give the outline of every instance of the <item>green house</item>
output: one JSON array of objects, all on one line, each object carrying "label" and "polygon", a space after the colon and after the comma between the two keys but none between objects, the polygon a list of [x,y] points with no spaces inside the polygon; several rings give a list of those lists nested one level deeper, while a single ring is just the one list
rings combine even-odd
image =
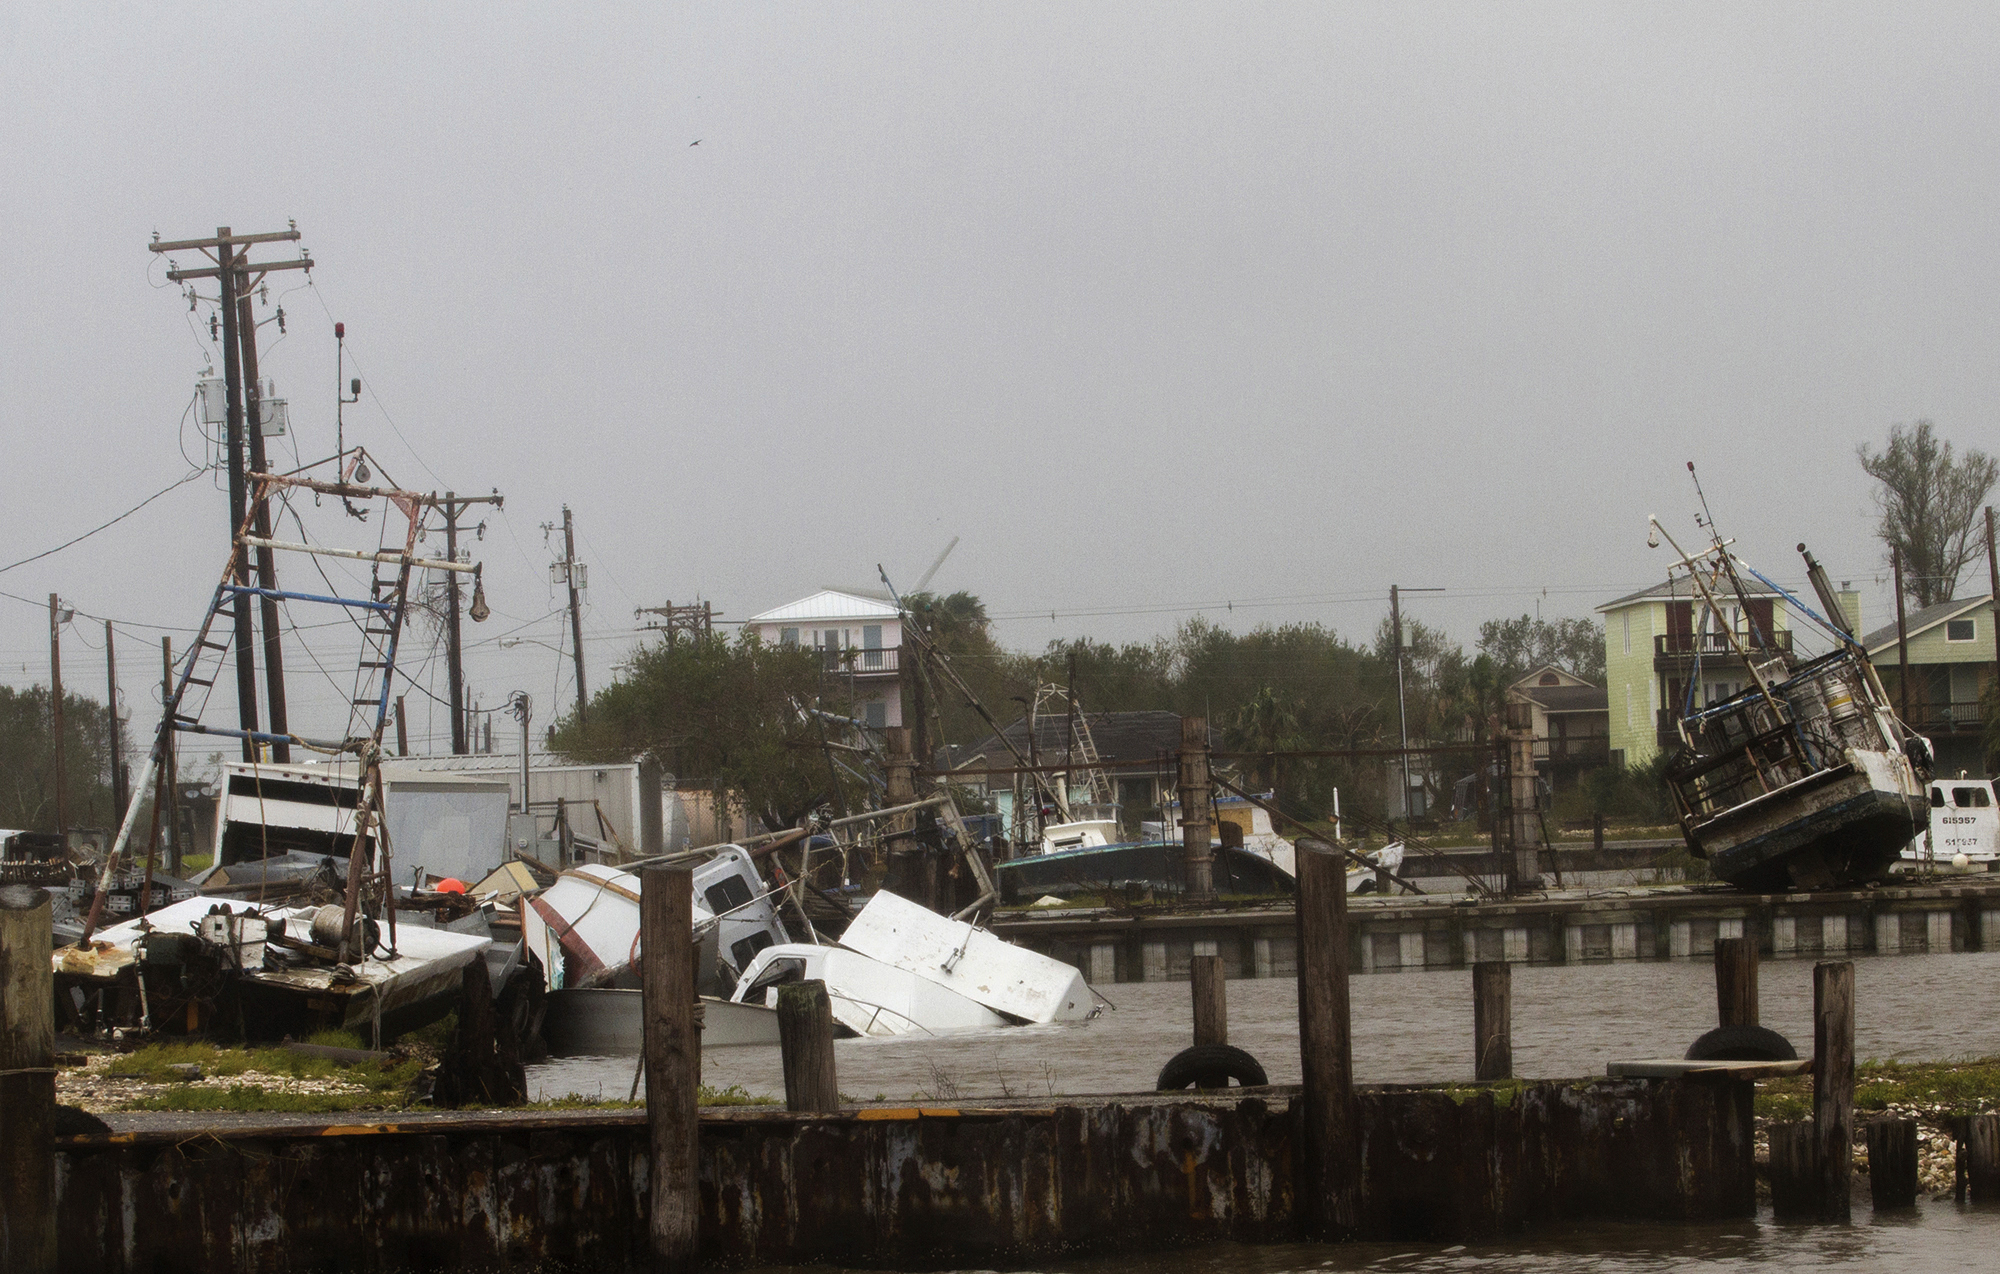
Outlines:
[{"label": "green house", "polygon": [[[1906,657],[1902,652],[1894,622],[1866,634],[1863,642],[1897,711],[1913,729],[1931,740],[1940,774],[1955,775],[1961,770],[1980,776],[1984,768],[1982,743],[1984,724],[1981,705],[1995,672],[1994,609],[1991,594],[1939,603],[1905,615]],[[1908,682],[1907,701],[1902,687]]]},{"label": "green house", "polygon": [[[1637,766],[1645,763],[1662,750],[1678,746],[1675,722],[1686,704],[1699,706],[1735,695],[1752,685],[1747,666],[1735,650],[1790,652],[1793,635],[1785,597],[1774,590],[1753,591],[1740,601],[1732,596],[1717,612],[1710,609],[1685,577],[1676,579],[1595,607],[1604,620],[1610,763]],[[1848,591],[1840,595],[1850,623],[1858,622],[1859,595]]]}]

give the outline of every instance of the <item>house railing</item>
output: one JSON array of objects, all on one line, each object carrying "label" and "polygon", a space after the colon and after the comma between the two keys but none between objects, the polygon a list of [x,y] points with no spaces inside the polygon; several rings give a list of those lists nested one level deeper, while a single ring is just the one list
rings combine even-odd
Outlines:
[{"label": "house railing", "polygon": [[[1712,632],[1672,632],[1654,636],[1655,660],[1690,660],[1698,655],[1703,658],[1736,658],[1736,650],[1725,633]],[[1788,629],[1754,634],[1738,633],[1736,639],[1745,649],[1760,653],[1789,653],[1792,649],[1792,633]]]},{"label": "house railing", "polygon": [[[1974,733],[1983,729],[1985,723],[1980,704],[1972,702],[1950,703],[1927,703],[1917,702],[1910,705],[1910,719],[1905,723],[1920,734]],[[1893,693],[1890,702],[1896,702]]]},{"label": "house railing", "polygon": [[850,673],[865,675],[898,673],[899,669],[899,650],[895,648],[879,649],[851,649],[817,648],[815,652],[820,656],[826,671],[843,675]]},{"label": "house railing", "polygon": [[1534,753],[1536,761],[1554,764],[1605,764],[1609,762],[1609,737],[1599,736],[1558,737],[1536,740]]}]

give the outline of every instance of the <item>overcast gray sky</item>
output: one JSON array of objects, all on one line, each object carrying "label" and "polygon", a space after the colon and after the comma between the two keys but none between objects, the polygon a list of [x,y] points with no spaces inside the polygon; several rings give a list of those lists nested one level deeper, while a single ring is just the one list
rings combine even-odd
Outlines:
[{"label": "overcast gray sky", "polygon": [[[1312,619],[1365,639],[1395,583],[1446,587],[1410,607],[1469,645],[1483,617],[1574,614],[1661,577],[1643,517],[1692,530],[1684,460],[1700,464],[1715,512],[1749,558],[1794,581],[1801,538],[1843,579],[1882,573],[1856,444],[1923,416],[1960,445],[1995,450],[1997,8],[1991,5],[1783,5],[197,5],[0,7],[9,304],[0,313],[6,562],[64,541],[167,485],[202,453],[184,412],[211,347],[145,242],[299,224],[317,264],[310,280],[273,275],[290,334],[267,329],[264,367],[288,398],[300,457],[333,450],[334,318],[367,389],[347,425],[406,485],[506,493],[482,544],[495,618],[473,632],[472,693],[568,697],[552,649],[495,645],[500,631],[560,644],[541,525],[572,506],[591,573],[586,647],[595,684],[630,645],[633,607],[703,596],[737,619],[833,583],[912,582],[953,535],[962,540],[933,585],[983,596],[1005,644],[1034,650],[1056,635],[1144,639],[1200,608],[1231,627]],[[193,626],[225,552],[226,497],[199,480],[68,551],[0,575],[4,681],[46,680],[46,593],[130,624],[129,682],[157,675],[157,628]],[[101,628],[79,626],[65,652],[73,683],[101,694]],[[294,693],[308,714],[341,695],[300,672]],[[1888,591],[1869,584],[1870,624],[1885,617]]]}]

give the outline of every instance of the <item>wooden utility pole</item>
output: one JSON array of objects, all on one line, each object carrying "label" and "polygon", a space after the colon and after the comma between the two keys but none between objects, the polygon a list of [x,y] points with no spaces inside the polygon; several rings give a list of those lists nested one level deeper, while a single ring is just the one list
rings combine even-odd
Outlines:
[{"label": "wooden utility pole", "polygon": [[641,969],[644,1059],[650,1167],[649,1241],[653,1257],[668,1271],[692,1271],[698,1261],[698,1098],[700,1039],[694,1020],[695,988],[692,924],[693,886],[691,868],[655,866],[641,872]]},{"label": "wooden utility pole", "polygon": [[[164,732],[159,742],[163,753],[160,766],[165,807],[163,811],[167,829],[169,873],[177,877],[181,876],[183,852],[181,830],[178,819],[178,794],[175,732],[170,729]],[[163,665],[162,704],[171,704],[174,685],[171,637],[162,637],[161,644]]]},{"label": "wooden utility pole", "polygon": [[61,679],[59,596],[51,592],[49,599],[49,627],[51,658],[51,716],[57,832],[66,839],[68,827],[64,738],[65,733],[63,708],[64,692]]},{"label": "wooden utility pole", "polygon": [[118,688],[113,629],[108,618],[104,623],[107,676],[107,715],[115,817],[122,818],[129,800],[129,770],[124,761],[118,709]]},{"label": "wooden utility pole", "polygon": [[1896,619],[1898,650],[1899,696],[1899,716],[1907,726],[1911,723],[1909,704],[1909,675],[1907,655],[1907,638],[1901,552],[1892,546],[1892,569],[1896,606]]},{"label": "wooden utility pole", "polygon": [[577,720],[579,726],[587,725],[587,693],[585,681],[585,665],[580,620],[579,566],[575,559],[573,525],[571,511],[566,504],[563,508],[564,558],[563,568],[568,590],[568,605],[571,623],[576,685]]},{"label": "wooden utility pole", "polygon": [[54,1145],[55,1089],[51,902],[46,890],[16,884],[0,888],[0,1268],[11,1274],[53,1274],[57,1267],[56,1183]]},{"label": "wooden utility pole", "polygon": [[[245,526],[248,503],[245,468],[245,399],[241,351],[246,347],[239,329],[247,323],[250,276],[291,269],[311,270],[312,260],[304,255],[292,261],[252,263],[247,260],[249,247],[261,243],[298,241],[297,229],[235,236],[225,225],[210,240],[154,241],[147,246],[156,254],[197,249],[215,262],[214,266],[186,270],[171,268],[165,276],[173,283],[212,278],[219,283],[226,405],[226,439],[232,545]],[[237,592],[233,600],[235,670],[243,760],[258,760],[257,743],[250,735],[258,731],[254,636],[249,593]],[[234,547],[232,559],[232,582],[238,586],[249,586],[248,558],[241,544]],[[267,659],[277,647],[275,599],[266,598]],[[273,721],[273,733],[283,733],[283,686],[281,669],[272,683],[279,717]],[[273,757],[289,757],[288,745],[274,745]],[[254,357],[254,323],[248,341]],[[258,457],[262,455],[261,436],[254,443]],[[252,417],[250,427],[256,433],[259,423]],[[274,566],[266,577],[275,580]],[[239,277],[243,283],[239,304]]]},{"label": "wooden utility pole", "polygon": [[[240,362],[250,480],[269,471],[265,447],[255,319],[251,300],[257,284],[246,267],[237,280],[236,301],[238,309],[237,338],[241,345]],[[281,619],[277,598],[265,594],[259,600],[270,734],[283,736],[289,733],[282,651]],[[253,534],[262,540],[271,537],[270,507],[260,483],[254,492],[250,512]],[[274,551],[266,545],[254,549],[258,588],[265,590],[278,589]],[[272,760],[283,764],[290,761],[289,742],[280,737],[271,743]],[[241,258],[247,266],[247,249]]]},{"label": "wooden utility pole", "polygon": [[1201,899],[1213,898],[1214,893],[1210,816],[1211,790],[1209,767],[1208,723],[1205,717],[1183,717],[1179,764],[1180,829],[1184,855],[1187,891],[1190,897]]},{"label": "wooden utility pole", "polygon": [[1303,1116],[1299,1125],[1302,1177],[1299,1197],[1302,1227],[1309,1237],[1331,1242],[1353,1237],[1359,1224],[1360,1140],[1354,1088],[1348,975],[1349,969],[1345,861],[1331,846],[1308,837],[1297,842],[1297,907],[1299,1033],[1303,1078]]},{"label": "wooden utility pole", "polygon": [[[462,662],[461,591],[457,572],[446,572],[447,611],[446,644],[449,706],[452,724],[451,746],[453,755],[466,755],[471,749],[469,718],[465,705]],[[504,507],[504,499],[497,490],[488,496],[460,498],[448,491],[443,502],[448,560],[458,561],[458,516],[463,506],[490,503],[497,509]],[[476,591],[472,614],[474,622],[483,622],[486,613]],[[572,589],[572,604],[576,592]]]}]

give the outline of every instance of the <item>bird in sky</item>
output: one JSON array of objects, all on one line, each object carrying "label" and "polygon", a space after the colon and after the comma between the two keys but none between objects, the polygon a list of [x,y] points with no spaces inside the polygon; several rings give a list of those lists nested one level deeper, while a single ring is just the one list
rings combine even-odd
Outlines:
[{"label": "bird in sky", "polygon": [[701,144],[701,139],[697,139],[689,143],[690,147],[697,146]]}]

